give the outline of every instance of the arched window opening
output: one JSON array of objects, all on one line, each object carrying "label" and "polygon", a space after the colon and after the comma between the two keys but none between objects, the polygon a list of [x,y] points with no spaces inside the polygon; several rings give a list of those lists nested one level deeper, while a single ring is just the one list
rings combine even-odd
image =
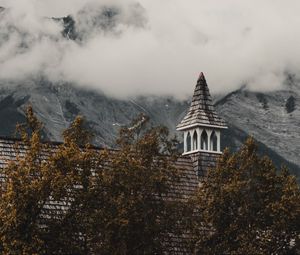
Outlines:
[{"label": "arched window opening", "polygon": [[191,136],[189,131],[186,139],[186,144],[187,146],[186,145],[187,151],[191,151]]},{"label": "arched window opening", "polygon": [[198,136],[196,131],[194,131],[193,140],[193,150],[197,150],[198,148]]},{"label": "arched window opening", "polygon": [[216,134],[214,130],[211,135],[211,140],[210,138],[211,144],[211,146],[210,147],[212,151],[217,151],[217,149],[218,139]]},{"label": "arched window opening", "polygon": [[208,150],[208,136],[206,131],[204,130],[201,135],[201,150]]}]

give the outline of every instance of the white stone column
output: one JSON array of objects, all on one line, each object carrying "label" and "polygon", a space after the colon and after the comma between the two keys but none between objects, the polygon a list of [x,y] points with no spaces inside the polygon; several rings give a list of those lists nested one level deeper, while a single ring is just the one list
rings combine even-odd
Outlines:
[{"label": "white stone column", "polygon": [[216,131],[217,141],[217,151],[220,152],[221,152],[221,134],[220,130],[218,130]]},{"label": "white stone column", "polygon": [[193,141],[193,149],[194,151],[197,150],[198,146],[197,142],[198,144],[198,133],[196,128],[195,127],[194,133],[194,135],[196,131],[197,137],[196,143],[194,143],[194,138]]},{"label": "white stone column", "polygon": [[199,131],[198,134],[198,149],[201,150],[201,137],[203,130],[204,129],[200,128],[197,130]]},{"label": "white stone column", "polygon": [[191,151],[194,151],[194,138],[193,140],[194,136],[194,130],[193,130],[189,133],[191,133]]},{"label": "white stone column", "polygon": [[186,131],[184,131],[184,153],[188,152],[187,151],[187,136],[188,132]]},{"label": "white stone column", "polygon": [[211,151],[211,137],[212,131],[213,130],[209,129],[207,130],[206,131],[208,136],[207,149],[209,151]]},{"label": "white stone column", "polygon": [[201,146],[200,141],[201,137],[200,133],[201,133],[199,128],[196,129],[197,135],[197,149],[199,152],[200,148],[200,144]]}]

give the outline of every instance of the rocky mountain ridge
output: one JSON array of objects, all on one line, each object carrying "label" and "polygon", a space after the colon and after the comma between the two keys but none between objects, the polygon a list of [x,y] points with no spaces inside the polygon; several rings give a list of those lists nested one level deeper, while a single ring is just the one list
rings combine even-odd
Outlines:
[{"label": "rocky mountain ridge", "polygon": [[[44,123],[44,127],[46,139],[56,141],[61,141],[61,133],[78,114],[85,116],[88,126],[95,134],[95,145],[113,147],[119,128],[129,124],[136,116],[142,112],[150,117],[152,125],[163,125],[168,127],[172,134],[177,134],[179,139],[183,139],[181,134],[176,133],[175,128],[188,109],[190,102],[177,100],[171,97],[139,97],[122,100],[108,97],[98,91],[86,90],[66,83],[54,84],[41,78],[18,84],[0,83],[0,135],[9,137],[13,135],[16,123],[24,122],[24,110],[28,104],[32,105],[39,119]],[[264,93],[251,92],[246,89],[241,89],[231,93],[216,102],[216,108],[220,116],[227,121],[230,128],[223,133],[223,147],[227,146],[235,151],[249,135],[253,135],[260,145],[262,151],[272,157],[277,165],[286,164],[296,173],[300,173],[300,134],[299,130],[300,124],[300,110],[298,106],[300,99],[300,90],[298,84],[290,84],[280,91]]]}]

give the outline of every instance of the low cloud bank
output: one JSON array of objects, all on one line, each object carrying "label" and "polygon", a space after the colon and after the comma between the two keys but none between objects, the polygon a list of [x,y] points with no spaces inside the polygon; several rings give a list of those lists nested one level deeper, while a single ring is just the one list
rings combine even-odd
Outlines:
[{"label": "low cloud bank", "polygon": [[[219,1],[215,0],[168,0],[164,1],[154,0],[121,0],[4,0],[0,3],[5,9],[0,10],[0,80],[22,80],[38,75],[42,75],[53,81],[65,81],[100,90],[109,95],[121,98],[143,94],[172,95],[178,98],[184,98],[192,93],[199,71],[205,72],[211,90],[215,93],[226,93],[246,84],[250,89],[262,91],[275,90],[281,87],[287,74],[294,74],[298,79],[300,75],[300,36],[297,32],[300,25],[300,17],[298,13],[300,1],[292,0],[287,3],[279,0],[253,1],[249,2],[234,0]],[[65,17],[71,15],[64,20],[50,17]]]}]

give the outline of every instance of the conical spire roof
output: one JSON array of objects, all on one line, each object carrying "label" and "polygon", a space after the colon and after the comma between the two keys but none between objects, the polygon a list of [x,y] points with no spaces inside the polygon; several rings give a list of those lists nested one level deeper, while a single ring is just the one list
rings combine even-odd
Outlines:
[{"label": "conical spire roof", "polygon": [[211,96],[203,73],[201,72],[199,77],[197,83],[194,93],[191,105],[186,115],[177,127],[177,130],[182,130],[190,127],[199,126],[209,126],[221,128],[227,128],[225,121],[220,118],[216,112],[213,105]]}]

